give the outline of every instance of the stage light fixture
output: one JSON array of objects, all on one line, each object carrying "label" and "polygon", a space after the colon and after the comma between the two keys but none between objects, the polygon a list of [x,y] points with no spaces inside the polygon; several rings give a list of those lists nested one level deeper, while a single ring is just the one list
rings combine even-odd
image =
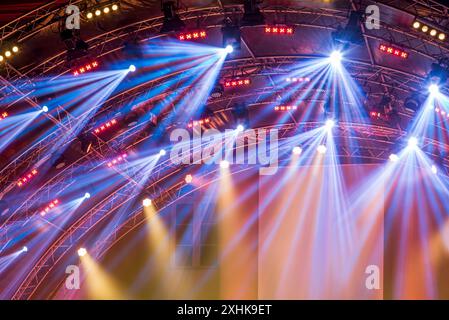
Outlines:
[{"label": "stage light fixture", "polygon": [[33,170],[22,177],[18,180],[17,185],[19,187],[21,187],[28,183],[31,180],[38,174],[38,171],[35,169],[33,169]]},{"label": "stage light fixture", "polygon": [[293,83],[300,82],[310,82],[311,79],[308,77],[288,77],[284,80],[286,80],[286,82],[295,82]]},{"label": "stage light fixture", "polygon": [[27,252],[28,250],[27,246],[23,246],[23,247],[21,251],[23,252]]},{"label": "stage light fixture", "polygon": [[436,84],[430,84],[428,88],[429,93],[433,96],[438,95],[439,91],[439,86]]},{"label": "stage light fixture", "polygon": [[93,17],[93,13],[92,12],[88,12],[86,15],[86,16],[88,19],[92,19]]},{"label": "stage light fixture", "polygon": [[346,48],[351,44],[359,45],[363,44],[364,40],[363,34],[361,28],[361,24],[363,20],[363,13],[356,11],[351,11],[347,25],[343,28],[339,27],[336,31],[332,33],[332,38],[336,46]]},{"label": "stage light fixture", "polygon": [[337,51],[333,51],[329,57],[329,62],[334,66],[339,66],[342,60],[342,54],[341,52],[336,50]]},{"label": "stage light fixture", "polygon": [[330,131],[335,125],[335,121],[333,119],[330,119],[326,120],[325,126],[328,131]]},{"label": "stage light fixture", "polygon": [[204,39],[206,38],[207,34],[205,30],[194,30],[196,31],[184,32],[178,35],[178,39],[181,41],[193,41],[197,40]]},{"label": "stage light fixture", "polygon": [[229,161],[225,160],[223,160],[220,162],[220,166],[222,169],[226,169],[229,168],[230,164]]},{"label": "stage light fixture", "polygon": [[421,103],[419,97],[420,96],[416,93],[413,93],[404,100],[404,107],[409,110],[413,112],[417,112],[420,107]]},{"label": "stage light fixture", "polygon": [[236,129],[237,132],[243,132],[244,130],[244,126],[240,124],[239,124]]},{"label": "stage light fixture", "polygon": [[118,164],[124,162],[128,155],[126,154],[128,153],[124,153],[119,156],[115,158],[109,162],[107,164],[108,167],[112,167]]},{"label": "stage light fixture", "polygon": [[412,26],[414,26],[412,27],[416,29],[420,28],[421,24],[419,21],[415,21]]},{"label": "stage light fixture", "polygon": [[392,162],[396,162],[400,159],[399,158],[396,154],[392,154],[389,156],[389,160]]},{"label": "stage light fixture", "polygon": [[265,32],[265,34],[282,35],[293,35],[294,32],[294,28],[290,26],[279,26],[275,25],[277,26],[265,26],[264,30]]},{"label": "stage light fixture", "polygon": [[233,52],[234,50],[233,46],[229,44],[225,47],[224,51],[229,54]]},{"label": "stage light fixture", "polygon": [[292,153],[295,155],[300,155],[302,152],[302,148],[298,146],[296,146],[292,149]]},{"label": "stage light fixture", "polygon": [[8,57],[10,57],[12,55],[11,50],[10,52],[9,50],[5,52],[5,56]]},{"label": "stage light fixture", "polygon": [[171,32],[176,31],[181,31],[185,28],[185,24],[180,18],[176,11],[177,9],[175,5],[175,1],[169,0],[162,1],[162,11],[164,15],[162,28],[161,28],[160,32],[163,33]]},{"label": "stage light fixture", "polygon": [[379,47],[379,50],[382,52],[396,56],[404,59],[408,58],[408,53],[404,51],[394,47],[383,44],[382,43]]},{"label": "stage light fixture", "polygon": [[146,199],[143,199],[142,204],[144,207],[148,207],[152,205],[152,200],[148,198],[144,198]]},{"label": "stage light fixture", "polygon": [[408,147],[411,149],[416,149],[418,146],[418,139],[415,137],[410,137],[408,141]]},{"label": "stage light fixture", "polygon": [[188,184],[192,183],[193,179],[193,176],[191,174],[187,174],[185,177],[185,182]]},{"label": "stage light fixture", "polygon": [[224,22],[224,26],[221,28],[222,34],[222,47],[225,49],[224,52],[229,54],[236,50],[240,50],[241,48],[241,34],[240,27],[237,25],[233,24],[233,22],[229,19],[231,18],[226,18]]},{"label": "stage light fixture", "polygon": [[318,153],[322,154],[326,153],[327,149],[328,148],[324,145],[319,145],[317,148]]},{"label": "stage light fixture", "polygon": [[119,9],[117,8],[119,8],[117,4],[113,4],[115,5],[112,5],[112,10],[115,11]]},{"label": "stage light fixture", "polygon": [[276,106],[274,107],[274,111],[295,111],[299,108],[297,106],[293,105],[279,105],[281,106]]},{"label": "stage light fixture", "polygon": [[103,10],[104,13],[106,14],[110,12],[110,11],[109,7],[105,7]]},{"label": "stage light fixture", "polygon": [[166,155],[166,151],[163,149],[162,148],[159,152],[160,157],[161,156],[165,156]]},{"label": "stage light fixture", "polygon": [[251,84],[251,80],[248,78],[243,79],[239,78],[234,79],[226,80],[225,79],[224,86],[226,88],[239,87],[243,86],[247,86]]},{"label": "stage light fixture", "polygon": [[412,25],[413,29],[421,31],[422,33],[430,35],[430,37],[434,38],[438,38],[438,40],[443,41],[445,40],[446,36],[443,32],[432,26],[433,27],[431,27],[425,23],[415,20]]},{"label": "stage light fixture", "polygon": [[0,56],[0,61],[1,63],[4,59],[4,58],[1,54]]},{"label": "stage light fixture", "polygon": [[57,199],[56,199],[52,201],[41,211],[41,216],[43,217],[49,212],[53,209],[59,204],[59,200]]},{"label": "stage light fixture", "polygon": [[12,49],[13,52],[16,53],[20,50],[19,49],[17,46],[13,46]]},{"label": "stage light fixture", "polygon": [[87,250],[84,248],[79,248],[77,252],[78,256],[81,257],[85,256],[87,254]]},{"label": "stage light fixture", "polygon": [[85,199],[89,199],[91,196],[92,195],[88,192],[86,192],[84,196]]},{"label": "stage light fixture", "polygon": [[101,14],[101,10],[97,9],[95,12],[96,17],[97,16],[100,16]]},{"label": "stage light fixture", "polygon": [[115,126],[118,122],[116,119],[111,119],[113,120],[108,121],[100,126],[96,128],[92,131],[93,134],[97,134],[97,135]]},{"label": "stage light fixture", "polygon": [[136,66],[132,64],[131,64],[128,69],[130,72],[135,72],[136,70]]},{"label": "stage light fixture", "polygon": [[203,118],[205,119],[195,120],[188,123],[188,128],[191,128],[199,126],[210,123],[210,119],[208,118]]},{"label": "stage light fixture", "polygon": [[211,92],[211,97],[214,98],[220,98],[222,97],[224,92],[224,88],[222,84],[218,83],[213,87],[213,88]]},{"label": "stage light fixture", "polygon": [[438,172],[438,170],[436,166],[434,165],[432,165],[431,168],[431,172],[436,175]]}]

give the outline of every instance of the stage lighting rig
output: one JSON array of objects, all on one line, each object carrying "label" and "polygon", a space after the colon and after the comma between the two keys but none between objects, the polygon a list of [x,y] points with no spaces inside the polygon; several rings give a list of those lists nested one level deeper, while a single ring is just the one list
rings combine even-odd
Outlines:
[{"label": "stage lighting rig", "polygon": [[193,31],[189,31],[183,32],[178,35],[178,39],[181,41],[195,41],[199,40],[204,39],[207,37],[207,33],[206,30],[191,30]]},{"label": "stage lighting rig", "polygon": [[[232,22],[230,18],[226,18],[224,22],[224,25],[221,30],[222,31],[223,39],[223,48],[226,48],[228,53],[230,53],[236,50],[240,50],[241,48],[241,34],[240,27]],[[227,48],[232,48],[232,50],[228,50]]]},{"label": "stage lighting rig", "polygon": [[244,128],[249,128],[250,126],[249,117],[249,113],[248,109],[246,105],[242,103],[237,103],[232,107],[231,112],[234,118],[234,123],[236,128],[239,125],[243,125]]},{"label": "stage lighting rig", "polygon": [[266,25],[264,29],[265,34],[270,35],[293,35],[294,33],[294,28],[293,26],[275,25]]},{"label": "stage lighting rig", "polygon": [[16,45],[7,45],[3,47],[2,47],[0,51],[0,62],[2,62],[6,59],[12,58],[15,55],[19,53],[19,47]]},{"label": "stage lighting rig", "polygon": [[97,18],[103,16],[105,16],[111,13],[115,13],[118,12],[119,8],[119,4],[118,2],[116,3],[111,3],[106,5],[96,6],[88,8],[87,12],[85,15],[88,20],[92,20],[94,17]]},{"label": "stage lighting rig", "polygon": [[405,59],[408,58],[408,53],[402,50],[392,46],[384,44],[380,44],[379,49],[381,52],[385,53]]},{"label": "stage lighting rig", "polygon": [[163,23],[162,27],[160,31],[162,33],[173,32],[177,32],[182,31],[185,27],[185,23],[181,19],[177,13],[177,6],[173,0],[161,0],[162,11],[164,15]]},{"label": "stage lighting rig", "polygon": [[248,78],[237,78],[233,79],[225,80],[224,85],[225,88],[229,88],[238,87],[247,86],[251,84],[251,80]]},{"label": "stage lighting rig", "polygon": [[347,48],[351,44],[359,45],[363,44],[364,40],[362,31],[361,26],[363,16],[362,13],[353,10],[350,14],[348,24],[343,28],[339,27],[337,30],[332,33],[332,37],[334,41],[334,43],[337,47],[342,47],[343,50]]},{"label": "stage lighting rig", "polygon": [[260,10],[258,6],[258,4],[263,2],[264,1],[256,0],[244,0],[244,12],[242,20],[242,26],[253,26],[262,25],[265,23],[265,19]]},{"label": "stage lighting rig", "polygon": [[446,34],[438,29],[431,26],[427,23],[417,20],[415,20],[412,25],[412,28],[417,31],[430,37],[430,38],[437,39],[443,42],[446,38]]}]

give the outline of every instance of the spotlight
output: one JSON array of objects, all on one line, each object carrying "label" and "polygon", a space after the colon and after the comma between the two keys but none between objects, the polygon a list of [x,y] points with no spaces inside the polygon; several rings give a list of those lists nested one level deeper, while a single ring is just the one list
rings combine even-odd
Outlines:
[{"label": "spotlight", "polygon": [[428,89],[430,94],[433,95],[433,96],[438,94],[439,93],[439,89],[438,85],[434,84],[430,84]]},{"label": "spotlight", "polygon": [[413,112],[416,112],[419,108],[421,104],[419,97],[420,96],[416,93],[414,93],[412,94],[404,100],[404,107],[409,110]]},{"label": "spotlight", "polygon": [[146,199],[143,199],[142,204],[144,207],[148,207],[151,206],[152,202],[152,200],[148,198],[144,198]]},{"label": "spotlight", "polygon": [[329,131],[335,126],[335,121],[331,119],[328,119],[325,124],[326,129]]},{"label": "spotlight", "polygon": [[234,50],[233,46],[231,45],[227,45],[224,50],[227,54],[229,54],[233,52]]},{"label": "spotlight", "polygon": [[229,168],[230,163],[228,163],[230,162],[226,160],[222,160],[220,163],[220,167],[223,169],[225,169]]},{"label": "spotlight", "polygon": [[13,52],[16,53],[20,50],[19,49],[17,46],[13,46],[12,49]]},{"label": "spotlight", "polygon": [[101,11],[100,10],[96,10],[95,13],[96,16],[100,16],[101,15]]},{"label": "spotlight", "polygon": [[396,162],[400,159],[399,158],[396,154],[392,154],[389,156],[389,160],[392,162]]},{"label": "spotlight", "polygon": [[118,6],[119,5],[115,4],[113,5],[112,6],[112,10],[114,11],[118,10]]},{"label": "spotlight", "polygon": [[322,154],[326,153],[327,149],[328,148],[324,145],[319,145],[317,149],[318,153]]},{"label": "spotlight", "polygon": [[5,56],[8,57],[12,56],[11,55],[11,50],[10,52],[9,50],[5,52]]},{"label": "spotlight", "polygon": [[82,257],[86,255],[87,254],[87,250],[84,248],[79,248],[77,252],[79,257]]},{"label": "spotlight", "polygon": [[163,149],[162,148],[159,152],[160,157],[161,156],[165,156],[166,155],[166,151]]},{"label": "spotlight", "polygon": [[27,246],[23,246],[22,251],[23,252],[27,252],[28,250]]},{"label": "spotlight", "polygon": [[418,29],[421,25],[419,21],[415,21],[413,24],[413,28]]},{"label": "spotlight", "polygon": [[411,137],[410,139],[409,137],[408,143],[408,147],[412,149],[416,149],[418,145],[418,139],[415,137]]},{"label": "spotlight", "polygon": [[437,35],[437,31],[434,29],[432,29],[429,34],[434,37],[435,36]]},{"label": "spotlight", "polygon": [[42,109],[43,112],[48,112],[49,110],[50,109],[46,106],[43,106]]},{"label": "spotlight", "polygon": [[302,148],[298,146],[297,146],[292,149],[292,153],[295,155],[300,155],[302,152]]},{"label": "spotlight", "polygon": [[136,66],[132,64],[131,64],[128,69],[129,72],[135,72],[136,70]]},{"label": "spotlight", "polygon": [[189,174],[185,176],[185,181],[188,185],[189,184],[193,181],[193,178],[191,174]]},{"label": "spotlight", "polygon": [[342,59],[342,53],[339,51],[333,51],[329,57],[329,60],[332,65],[339,65]]},{"label": "spotlight", "polygon": [[91,12],[87,13],[86,17],[89,19],[92,19],[93,18],[93,14],[94,13]]},{"label": "spotlight", "polygon": [[90,193],[86,192],[84,196],[85,199],[89,199],[91,197]]},{"label": "spotlight", "polygon": [[239,124],[236,129],[237,132],[243,132],[244,130],[244,126],[240,124]]},{"label": "spotlight", "polygon": [[444,33],[440,33],[438,36],[438,39],[442,41],[445,40],[446,36]]},{"label": "spotlight", "polygon": [[110,12],[110,9],[107,7],[106,6],[103,10],[103,12],[107,14],[108,13]]},{"label": "spotlight", "polygon": [[0,56],[0,61],[1,63],[4,59],[4,58],[1,54]]},{"label": "spotlight", "polygon": [[433,174],[437,174],[438,170],[436,166],[434,165],[431,166],[431,171]]}]

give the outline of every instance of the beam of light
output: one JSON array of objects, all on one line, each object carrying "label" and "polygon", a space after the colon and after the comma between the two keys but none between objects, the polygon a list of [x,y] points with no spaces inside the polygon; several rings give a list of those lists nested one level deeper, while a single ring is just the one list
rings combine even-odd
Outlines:
[{"label": "beam of light", "polygon": [[29,129],[29,125],[38,117],[40,112],[36,111],[17,115],[12,115],[0,121],[0,152],[2,152],[10,143],[14,141],[22,135],[23,135],[25,131]]},{"label": "beam of light", "polygon": [[430,86],[429,84],[428,90],[430,94],[431,95],[435,97],[439,95],[440,92],[439,87],[437,84],[431,84]]},{"label": "beam of light", "polygon": [[328,59],[329,59],[329,63],[332,64],[333,67],[339,67],[343,58],[343,56],[341,52],[336,50],[331,53]]}]

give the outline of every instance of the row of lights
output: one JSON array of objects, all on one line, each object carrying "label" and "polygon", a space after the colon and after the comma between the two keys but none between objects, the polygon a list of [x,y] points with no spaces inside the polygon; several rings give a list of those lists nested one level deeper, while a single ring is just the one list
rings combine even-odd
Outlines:
[{"label": "row of lights", "polygon": [[88,12],[85,16],[89,19],[91,19],[95,16],[99,17],[102,13],[107,14],[111,12],[112,11],[116,11],[120,8],[119,7],[117,4],[113,4],[110,8],[107,6],[101,9],[99,8],[97,9],[93,12]]},{"label": "row of lights", "polygon": [[80,67],[73,71],[73,76],[77,76],[81,74],[83,74],[97,68],[99,65],[97,61],[93,61],[93,62],[87,64]]},{"label": "row of lights", "polygon": [[52,201],[42,210],[41,215],[43,217],[49,212],[53,209],[59,204],[59,200],[57,199],[56,199]]},{"label": "row of lights", "polygon": [[404,51],[394,47],[383,44],[382,43],[379,47],[379,50],[386,53],[399,57],[405,59],[408,57],[408,53]]},{"label": "row of lights", "polygon": [[192,40],[205,39],[207,35],[206,31],[204,30],[200,30],[198,31],[193,31],[185,33],[182,33],[178,35],[178,39],[181,41],[187,41]]},{"label": "row of lights", "polygon": [[436,107],[435,110],[436,113],[439,114],[444,117],[449,118],[449,112],[447,112],[444,110],[440,108]]},{"label": "row of lights", "polygon": [[226,80],[224,83],[224,86],[227,88],[231,87],[246,86],[251,84],[251,80],[249,79],[234,79],[230,80]]},{"label": "row of lights", "polygon": [[446,38],[446,34],[434,28],[432,28],[425,24],[420,22],[421,21],[414,21],[412,25],[415,30],[420,30],[420,31],[433,37],[437,37],[440,41],[444,41]]},{"label": "row of lights", "polygon": [[13,56],[12,55],[19,52],[19,50],[18,46],[13,46],[12,48],[5,51],[4,52],[3,54],[0,54],[0,62],[3,62],[5,58],[9,58]]},{"label": "row of lights", "polygon": [[109,129],[117,124],[119,122],[115,119],[111,119],[113,120],[109,121],[98,127],[93,130],[93,134],[99,134]]},{"label": "row of lights", "polygon": [[18,187],[22,187],[23,185],[27,183],[35,177],[38,173],[39,172],[35,169],[32,170],[32,171],[24,176],[18,180],[17,185]]},{"label": "row of lights", "polygon": [[294,28],[290,26],[265,26],[264,30],[266,35],[267,34],[284,35],[292,35],[294,32]]},{"label": "row of lights", "polygon": [[275,106],[274,109],[276,111],[294,111],[298,109],[298,107],[293,105],[283,105],[279,106]]},{"label": "row of lights", "polygon": [[201,126],[201,125],[210,123],[210,118],[204,118],[206,119],[195,120],[188,123],[188,128],[192,128],[194,127]]},{"label": "row of lights", "polygon": [[125,153],[123,153],[123,154],[115,158],[111,161],[107,163],[108,168],[109,167],[112,167],[116,165],[117,164],[121,163],[126,159],[128,155]]},{"label": "row of lights", "polygon": [[284,80],[286,80],[286,82],[310,82],[311,79],[308,77],[288,77]]}]

